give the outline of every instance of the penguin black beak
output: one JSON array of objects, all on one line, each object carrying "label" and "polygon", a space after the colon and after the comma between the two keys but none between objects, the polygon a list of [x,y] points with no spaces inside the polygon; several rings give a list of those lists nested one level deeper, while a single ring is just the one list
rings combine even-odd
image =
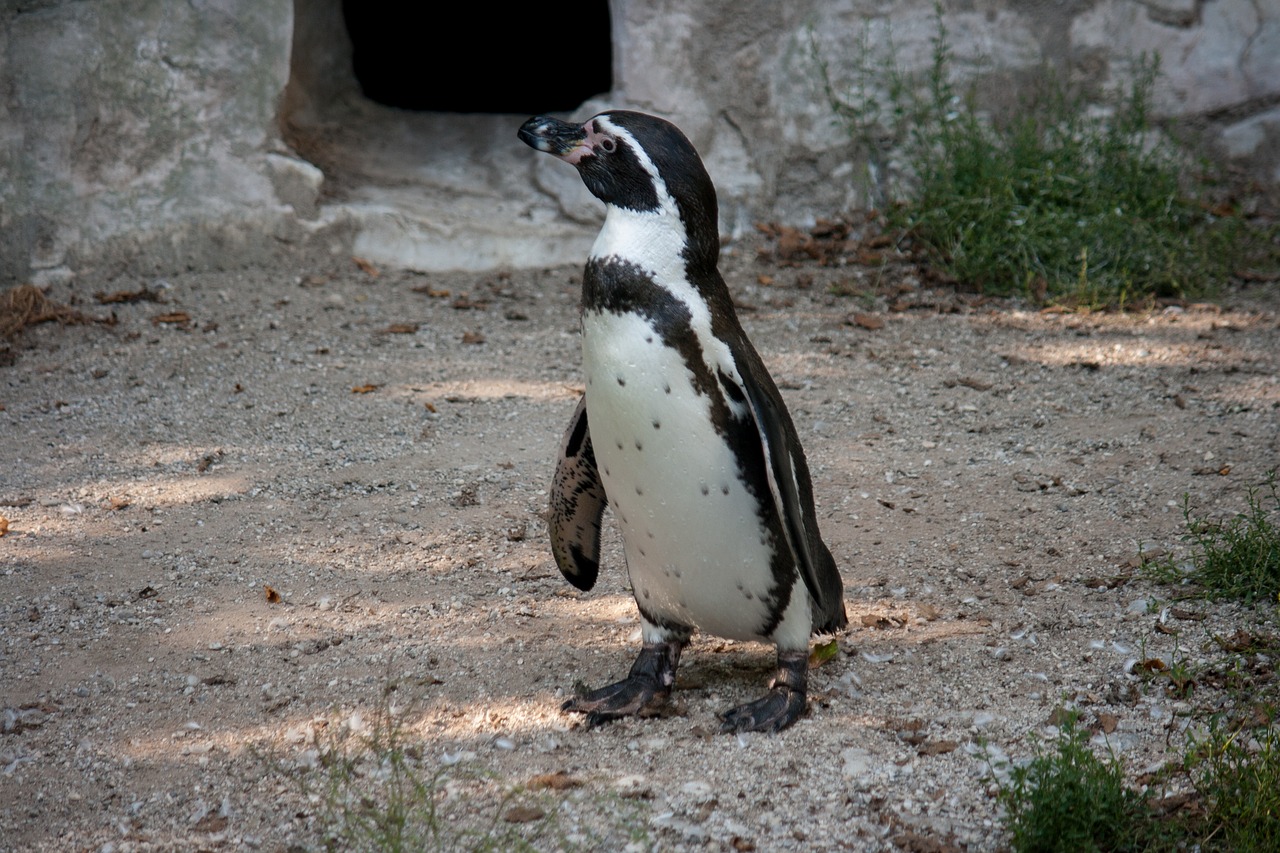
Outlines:
[{"label": "penguin black beak", "polygon": [[546,116],[536,116],[527,120],[519,129],[518,136],[525,143],[536,150],[547,153],[574,164],[591,151],[587,143],[587,131],[585,126],[570,123]]}]

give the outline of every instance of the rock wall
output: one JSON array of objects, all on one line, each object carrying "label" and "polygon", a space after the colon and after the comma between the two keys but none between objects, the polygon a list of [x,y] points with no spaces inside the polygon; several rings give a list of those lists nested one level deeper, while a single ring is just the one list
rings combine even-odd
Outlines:
[{"label": "rock wall", "polygon": [[[868,69],[891,63],[908,76],[928,73],[937,29],[934,0],[808,0],[738,3],[727,0],[690,4],[674,0],[614,3],[620,59],[614,100],[674,116],[703,152],[728,204],[726,228],[765,210],[783,220],[803,220],[830,210],[869,203],[866,164],[831,111],[817,66],[824,61],[838,95],[888,99],[887,79],[856,92]],[[1154,116],[1195,131],[1206,150],[1254,177],[1275,200],[1280,182],[1280,2],[1276,0],[949,0],[940,4],[952,54],[953,81],[962,92],[974,84],[978,103],[995,110],[1015,107],[1018,89],[1048,69],[1091,90],[1124,89],[1133,79],[1138,57],[1160,55],[1161,73],[1152,92]]]},{"label": "rock wall", "polygon": [[[471,263],[534,264],[554,259],[531,249],[554,238],[566,257],[581,255],[581,241],[564,228],[590,232],[593,212],[568,196],[571,179],[519,148],[499,116],[468,125],[361,105],[341,24],[341,0],[0,0],[0,282],[66,280],[89,268],[219,266],[264,258],[283,242],[325,232],[418,269]],[[887,54],[907,74],[928,69],[936,26],[934,0],[612,0],[615,87],[579,112],[610,105],[650,110],[675,118],[702,151],[721,192],[724,231],[740,233],[761,217],[798,222],[874,201],[878,179],[832,112],[817,71],[820,58],[842,97],[866,77],[860,70]],[[1100,87],[1125,85],[1140,53],[1161,53],[1163,74],[1154,92],[1155,112],[1196,131],[1216,155],[1252,177],[1274,200],[1280,187],[1280,0],[942,0],[958,85],[975,84],[980,102],[995,109],[1012,104],[1010,94],[1049,65],[1074,80]],[[338,176],[333,164],[372,156],[368,148],[336,153],[332,164],[316,155],[355,122],[361,139],[377,139],[382,159]],[[383,182],[391,194],[364,193],[360,181]],[[511,250],[480,251],[514,233]],[[475,245],[460,255],[437,252],[431,246],[464,246]],[[430,202],[405,214],[404,198]],[[483,56],[483,32],[470,53]],[[874,82],[861,94],[885,95]],[[346,111],[335,121],[331,103]]]},{"label": "rock wall", "polygon": [[272,175],[290,169],[274,162],[278,104],[288,78],[293,6],[291,0],[97,0],[90,2],[4,0],[0,12],[0,277],[57,280],[93,262],[135,263],[142,254],[159,267],[208,266],[270,249],[271,235],[289,228],[289,211],[277,197]]}]

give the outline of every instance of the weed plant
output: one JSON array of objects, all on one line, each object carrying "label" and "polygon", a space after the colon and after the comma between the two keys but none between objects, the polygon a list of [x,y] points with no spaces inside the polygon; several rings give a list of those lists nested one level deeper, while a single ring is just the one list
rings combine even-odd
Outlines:
[{"label": "weed plant", "polygon": [[[877,186],[884,186],[891,149],[902,153],[906,174],[901,198],[886,205],[889,224],[910,234],[932,261],[962,283],[995,294],[1014,294],[1086,305],[1120,304],[1163,296],[1196,296],[1213,293],[1254,250],[1276,253],[1240,219],[1199,199],[1205,187],[1189,185],[1194,166],[1155,131],[1148,104],[1159,62],[1144,58],[1128,90],[1107,95],[1107,115],[1091,112],[1085,92],[1044,69],[1039,85],[1011,115],[988,118],[951,83],[953,55],[939,10],[930,67],[923,80],[909,78],[895,67],[891,40],[888,58],[877,64],[865,37],[860,47],[857,83],[847,95],[837,92],[826,64],[814,48],[827,101],[866,154]],[[884,90],[887,101],[871,93]]]},{"label": "weed plant", "polygon": [[1277,472],[1273,470],[1268,475],[1262,488],[1250,488],[1246,498],[1247,510],[1223,522],[1193,517],[1188,495],[1183,497],[1183,512],[1192,548],[1189,564],[1184,562],[1185,570],[1170,557],[1146,565],[1146,572],[1157,580],[1193,584],[1196,593],[1210,600],[1235,599],[1250,605],[1263,602],[1280,602],[1280,495],[1277,483]]},{"label": "weed plant", "polygon": [[999,790],[998,799],[1006,811],[1012,847],[1015,851],[1078,853],[1082,851],[1133,851],[1153,849],[1160,828],[1142,796],[1126,786],[1122,766],[1115,758],[1100,759],[1088,745],[1089,732],[1078,727],[1076,714],[1068,713],[1055,741],[1040,743],[1033,759],[1025,765],[1012,768],[1008,783]]},{"label": "weed plant", "polygon": [[[316,735],[314,769],[294,772],[276,769],[300,781],[305,795],[317,805],[325,849],[361,853],[409,853],[413,851],[466,851],[470,853],[493,851],[533,851],[543,844],[570,850],[572,846],[554,837],[555,823],[548,810],[527,805],[531,797],[519,789],[508,790],[496,805],[477,810],[450,801],[449,789],[452,785],[466,790],[483,788],[490,782],[481,771],[468,770],[463,764],[430,769],[419,748],[407,741],[400,717],[390,709],[390,687],[367,723],[336,725],[334,735]],[[529,809],[528,816],[516,824],[502,819],[516,807]]]},{"label": "weed plant", "polygon": [[1274,719],[1261,726],[1238,726],[1233,729],[1226,729],[1215,723],[1189,759],[1197,790],[1201,793],[1205,814],[1196,834],[1202,850],[1240,851],[1244,853],[1272,853],[1280,848],[1280,733]]}]

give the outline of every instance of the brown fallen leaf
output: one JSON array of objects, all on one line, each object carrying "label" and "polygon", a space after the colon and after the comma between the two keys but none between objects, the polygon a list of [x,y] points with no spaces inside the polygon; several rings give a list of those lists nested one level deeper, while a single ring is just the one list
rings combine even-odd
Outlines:
[{"label": "brown fallen leaf", "polygon": [[424,294],[432,298],[447,298],[452,295],[450,290],[444,289],[438,289],[428,285],[419,285],[410,289],[414,292]]},{"label": "brown fallen leaf", "polygon": [[460,294],[453,302],[451,307],[456,310],[483,310],[487,308],[489,304],[489,299],[482,297],[474,299],[468,294]]},{"label": "brown fallen leaf", "polygon": [[6,517],[0,516],[0,537],[3,537],[8,531],[10,522]]},{"label": "brown fallen leaf", "polygon": [[468,331],[463,334],[462,339],[462,343],[476,345],[485,343],[485,336],[480,331]]},{"label": "brown fallen leaf", "polygon": [[1156,658],[1150,658],[1139,662],[1136,666],[1141,669],[1147,672],[1163,672],[1169,669],[1168,665],[1160,659]]},{"label": "brown fallen leaf", "polygon": [[1230,652],[1243,652],[1253,648],[1259,644],[1253,635],[1243,629],[1238,629],[1233,634],[1228,637],[1216,637],[1214,638],[1223,649]]},{"label": "brown fallen leaf", "polygon": [[434,414],[438,411],[436,406],[432,403],[428,401],[424,403],[424,406],[427,411]]},{"label": "brown fallen leaf", "polygon": [[353,386],[351,390],[353,394],[366,394],[374,391],[381,387],[382,385],[370,383],[358,386]]},{"label": "brown fallen leaf", "polygon": [[282,601],[282,597],[279,592],[269,585],[264,585],[264,591],[267,602],[273,604],[279,603]]},{"label": "brown fallen leaf", "polygon": [[942,614],[941,608],[929,603],[919,603],[916,608],[918,615],[923,621],[930,622],[937,620]]},{"label": "brown fallen leaf", "polygon": [[161,290],[152,290],[144,286],[136,291],[130,291],[122,290],[111,293],[95,292],[94,297],[99,304],[131,304],[143,301],[158,302],[164,302]]},{"label": "brown fallen leaf", "polygon": [[174,325],[186,325],[191,322],[191,318],[188,312],[182,311],[175,311],[153,316],[151,319],[152,324],[157,325],[165,324]]},{"label": "brown fallen leaf", "polygon": [[230,822],[227,816],[215,813],[207,814],[194,824],[194,829],[199,832],[210,833],[216,833],[224,831]]},{"label": "brown fallen leaf", "polygon": [[1097,730],[1109,735],[1114,732],[1118,725],[1119,719],[1118,715],[1102,712],[1097,714]]},{"label": "brown fallen leaf", "polygon": [[562,770],[558,770],[551,773],[539,774],[532,777],[527,784],[527,788],[536,789],[567,790],[584,786],[583,781],[570,776]]},{"label": "brown fallen leaf", "polygon": [[380,273],[376,266],[371,262],[364,258],[357,256],[353,256],[352,260],[363,272],[372,277],[377,277]]},{"label": "brown fallen leaf", "polygon": [[420,323],[392,323],[382,330],[384,334],[415,334],[420,328]]},{"label": "brown fallen leaf", "polygon": [[517,806],[508,810],[503,816],[503,820],[509,823],[528,823],[540,820],[545,817],[545,812],[538,808],[525,806]]},{"label": "brown fallen leaf", "polygon": [[1169,614],[1173,617],[1178,619],[1194,621],[1203,621],[1207,618],[1205,614],[1176,607],[1169,609]]},{"label": "brown fallen leaf", "polygon": [[1074,714],[1058,705],[1050,714],[1045,721],[1045,725],[1055,727],[1059,727],[1063,725],[1074,721]]},{"label": "brown fallen leaf", "polygon": [[974,377],[962,377],[955,380],[956,384],[962,385],[971,388],[975,390],[984,392],[990,390],[994,384]]},{"label": "brown fallen leaf", "polygon": [[959,744],[955,741],[945,740],[927,741],[920,745],[917,751],[918,755],[923,756],[932,756],[950,753],[958,748]]},{"label": "brown fallen leaf", "polygon": [[844,321],[845,325],[854,325],[869,330],[879,330],[885,328],[885,320],[879,316],[859,312],[855,312],[846,317]]},{"label": "brown fallen leaf", "polygon": [[237,678],[226,674],[214,674],[216,675],[207,676],[200,680],[202,684],[208,686],[218,686],[233,685],[237,683]]}]

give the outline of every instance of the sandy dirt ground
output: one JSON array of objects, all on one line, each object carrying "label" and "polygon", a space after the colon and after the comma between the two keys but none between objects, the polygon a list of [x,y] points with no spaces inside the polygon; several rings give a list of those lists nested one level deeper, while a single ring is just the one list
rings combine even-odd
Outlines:
[{"label": "sandy dirt ground", "polygon": [[[37,326],[22,333],[0,380],[0,708],[0,850],[323,850],[332,811],[367,812],[382,803],[388,765],[358,746],[391,719],[405,767],[429,781],[444,850],[469,846],[488,825],[499,850],[524,837],[538,850],[995,850],[1004,842],[995,792],[1008,761],[1024,760],[1066,703],[1139,781],[1179,761],[1188,715],[1222,699],[1211,689],[1175,696],[1138,661],[1206,662],[1218,637],[1242,628],[1276,631],[1275,609],[1184,603],[1138,574],[1139,553],[1183,555],[1183,495],[1200,514],[1218,519],[1244,509],[1244,494],[1280,462],[1280,332],[1276,297],[1228,296],[1222,305],[1165,305],[1126,314],[1053,313],[922,286],[908,270],[782,262],[753,243],[728,248],[724,264],[747,328],[782,389],[809,454],[822,529],[843,574],[851,625],[834,656],[812,672],[809,715],[782,735],[719,735],[715,713],[761,694],[774,665],[772,648],[698,636],[687,651],[667,714],[585,730],[558,709],[578,681],[595,687],[626,674],[640,636],[616,534],[609,532],[599,586],[579,594],[558,576],[543,519],[555,451],[580,391],[577,269],[438,276],[364,268],[348,257],[297,253],[268,268],[81,281],[48,294],[115,325]],[[134,300],[97,305],[92,293],[134,293]],[[353,750],[345,778],[333,757]]]}]

